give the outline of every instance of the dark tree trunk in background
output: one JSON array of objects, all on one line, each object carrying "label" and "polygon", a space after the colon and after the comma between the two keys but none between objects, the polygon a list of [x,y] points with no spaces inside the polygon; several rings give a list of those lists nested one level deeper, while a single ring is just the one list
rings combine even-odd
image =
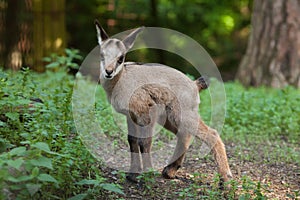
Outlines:
[{"label": "dark tree trunk in background", "polygon": [[300,88],[300,0],[254,0],[254,7],[252,17],[252,28],[246,53],[243,58],[238,70],[236,78],[245,85],[253,85],[251,86],[265,85],[275,87],[283,87],[289,84]]},{"label": "dark tree trunk in background", "polygon": [[[150,8],[151,20],[152,18],[151,23],[150,25],[154,27],[160,27],[159,21],[158,10],[158,1],[156,0],[151,0],[150,3]],[[158,59],[157,63],[158,62],[162,64],[168,64],[165,61],[165,55],[163,50],[157,49],[155,51]],[[164,39],[159,35],[157,35],[157,39],[156,37],[157,43],[161,44],[162,47],[164,42]]]},{"label": "dark tree trunk in background", "polygon": [[28,56],[30,54],[31,46],[31,23],[32,19],[31,14],[31,6],[32,0],[0,0],[0,56],[0,65],[10,69],[17,70],[23,66],[29,66],[32,62]]},{"label": "dark tree trunk in background", "polygon": [[63,54],[66,46],[65,12],[65,0],[0,0],[0,67],[4,66],[5,68],[17,70],[24,66],[27,66],[37,71],[41,72],[45,70],[44,66],[43,57],[49,56],[51,53],[55,53],[59,55]]},{"label": "dark tree trunk in background", "polygon": [[45,57],[50,56],[51,52],[59,55],[63,54],[64,50],[66,46],[66,38],[65,15],[65,0],[33,0],[33,14],[34,18],[33,23],[33,58],[35,62],[33,68],[36,71],[41,72],[45,70],[44,65],[42,58]]},{"label": "dark tree trunk in background", "polygon": [[14,53],[12,52],[16,51],[19,37],[19,32],[18,13],[22,12],[21,11],[20,7],[21,8],[20,4],[23,3],[18,0],[10,0],[5,3],[7,3],[7,7],[5,19],[5,29],[3,41],[4,46],[4,50],[3,55],[4,63],[3,63],[5,68],[16,68],[20,67],[18,61],[14,63],[12,58]]}]

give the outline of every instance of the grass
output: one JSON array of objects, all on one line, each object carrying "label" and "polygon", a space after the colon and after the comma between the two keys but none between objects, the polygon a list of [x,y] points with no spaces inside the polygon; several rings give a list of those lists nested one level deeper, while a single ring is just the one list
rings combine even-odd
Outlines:
[{"label": "grass", "polygon": [[[66,68],[58,67],[59,63],[55,65],[51,64],[51,68],[56,67],[54,72],[50,70],[43,74],[37,74],[26,69],[20,72],[0,71],[0,191],[0,199],[99,199],[103,198],[112,199],[125,199],[130,198],[131,193],[149,198],[161,199],[165,198],[198,199],[266,199],[269,192],[270,184],[261,180],[255,180],[249,175],[242,175],[231,182],[231,190],[226,194],[218,188],[219,177],[194,171],[186,182],[179,183],[174,180],[162,181],[156,171],[144,174],[139,177],[145,184],[140,190],[126,182],[124,172],[110,172],[104,167],[102,162],[95,159],[86,148],[76,131],[72,115],[71,99],[74,82],[74,77],[68,74]],[[292,87],[287,87],[283,89],[273,89],[264,87],[254,88],[246,88],[236,82],[225,83],[227,109],[223,131],[221,136],[227,145],[230,155],[230,163],[252,162],[258,165],[294,165],[299,169],[300,161],[299,152],[300,130],[300,90]],[[118,144],[127,147],[125,131],[116,126],[103,90],[98,88],[96,94],[98,100],[96,104],[96,115],[103,132]],[[207,122],[210,117],[210,102],[209,91],[201,92],[201,100],[200,111],[202,116]],[[164,130],[159,137],[163,141],[168,141],[175,136]],[[299,196],[299,188],[286,193],[291,199]],[[44,103],[32,102],[31,98],[40,98]],[[203,161],[211,162],[209,156]],[[156,142],[158,146],[163,144]]]}]

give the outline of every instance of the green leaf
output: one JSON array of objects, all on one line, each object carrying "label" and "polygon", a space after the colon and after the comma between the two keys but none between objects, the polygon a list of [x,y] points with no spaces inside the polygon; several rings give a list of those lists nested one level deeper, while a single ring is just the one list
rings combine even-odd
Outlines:
[{"label": "green leaf", "polygon": [[8,153],[13,156],[14,155],[20,156],[23,155],[24,152],[26,152],[26,147],[18,147],[13,149]]},{"label": "green leaf", "polygon": [[[25,141],[21,141],[20,144],[27,145],[29,144],[30,146],[31,142],[27,140]],[[25,136],[23,135],[19,134],[22,136]]]},{"label": "green leaf", "polygon": [[43,142],[38,142],[36,143],[31,145],[31,146],[39,149],[46,152],[51,152],[49,147],[48,144],[47,144]]},{"label": "green leaf", "polygon": [[41,157],[38,159],[32,159],[30,162],[32,165],[41,167],[45,167],[52,170],[53,168],[51,159],[45,157]]},{"label": "green leaf", "polygon": [[65,49],[66,54],[70,55],[74,54],[72,50],[70,49]]},{"label": "green leaf", "polygon": [[6,152],[6,149],[10,147],[8,146],[12,145],[7,141],[4,139],[0,138],[0,156],[1,154],[1,153]]},{"label": "green leaf", "polygon": [[85,193],[80,193],[82,194],[79,194],[70,198],[67,199],[69,200],[81,200],[85,199],[85,197],[89,194]]},{"label": "green leaf", "polygon": [[9,166],[14,168],[18,170],[19,170],[21,166],[24,162],[25,161],[21,158],[17,158],[19,159],[12,160],[8,160],[7,163]]},{"label": "green leaf", "polygon": [[0,127],[5,127],[6,125],[6,123],[1,121],[0,119]]},{"label": "green leaf", "polygon": [[31,146],[39,149],[47,153],[54,155],[58,155],[64,157],[66,156],[52,151],[51,151],[47,143],[42,142],[38,142],[36,143],[31,145]]},{"label": "green leaf", "polygon": [[9,112],[5,114],[5,116],[12,120],[17,121],[15,120],[19,120],[19,114],[15,112]]},{"label": "green leaf", "polygon": [[27,181],[32,179],[34,178],[30,175],[24,175],[26,176],[21,176],[17,178],[19,181],[24,182],[22,181]]},{"label": "green leaf", "polygon": [[106,183],[107,184],[102,184],[100,185],[103,189],[113,192],[120,194],[125,195],[124,193],[116,184],[112,184]]},{"label": "green leaf", "polygon": [[40,184],[34,184],[28,183],[27,185],[26,183],[26,187],[31,196],[32,196],[40,189],[42,185]]},{"label": "green leaf", "polygon": [[21,176],[16,178],[12,176],[10,176],[6,179],[9,181],[16,183],[27,181],[33,179],[33,177],[31,176],[24,175],[26,176]]},{"label": "green leaf", "polygon": [[84,58],[80,55],[74,55],[74,58],[80,60],[82,60]]},{"label": "green leaf", "polygon": [[39,180],[45,182],[49,182],[58,183],[58,182],[55,178],[48,174],[41,174],[36,178]]},{"label": "green leaf", "polygon": [[59,67],[60,63],[58,62],[53,62],[51,63],[47,65],[46,64],[46,68],[51,69]]},{"label": "green leaf", "polygon": [[31,174],[33,177],[37,177],[39,173],[39,168],[38,167],[34,167],[34,168],[31,173]]},{"label": "green leaf", "polygon": [[46,62],[51,62],[53,60],[49,57],[44,57],[42,60]]},{"label": "green leaf", "polygon": [[16,183],[20,182],[18,179],[12,176],[8,176],[7,179],[9,181]]},{"label": "green leaf", "polygon": [[97,180],[89,180],[86,179],[82,180],[78,182],[76,182],[76,184],[81,185],[98,185],[100,182]]},{"label": "green leaf", "polygon": [[19,99],[15,102],[18,104],[27,105],[31,103],[31,100],[25,99]]}]

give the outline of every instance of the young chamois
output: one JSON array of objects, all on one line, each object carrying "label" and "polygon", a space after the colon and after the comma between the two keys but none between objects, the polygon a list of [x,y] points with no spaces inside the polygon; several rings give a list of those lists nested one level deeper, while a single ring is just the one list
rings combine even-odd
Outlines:
[{"label": "young chamois", "polygon": [[220,174],[223,181],[228,181],[232,176],[228,163],[224,145],[217,131],[205,125],[198,114],[198,105],[200,102],[199,91],[207,88],[205,81],[201,77],[195,81],[190,80],[186,75],[170,67],[159,64],[142,64],[131,62],[125,62],[125,56],[128,51],[133,45],[136,38],[143,28],[138,28],[132,32],[123,40],[109,38],[106,33],[97,20],[95,22],[97,32],[98,42],[100,46],[100,83],[106,92],[108,99],[116,111],[123,114],[127,117],[128,133],[128,139],[131,155],[130,172],[127,178],[132,181],[136,181],[136,176],[140,173],[152,167],[151,153],[152,137],[156,122],[177,135],[177,144],[173,155],[168,165],[163,169],[162,174],[164,178],[174,178],[177,171],[182,164],[185,154],[189,147],[193,135],[204,141],[212,151]]}]

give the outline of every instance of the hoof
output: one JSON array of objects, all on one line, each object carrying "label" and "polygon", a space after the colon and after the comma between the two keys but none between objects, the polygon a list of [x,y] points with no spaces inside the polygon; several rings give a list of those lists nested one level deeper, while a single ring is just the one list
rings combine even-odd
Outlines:
[{"label": "hoof", "polygon": [[231,185],[229,181],[233,179],[231,178],[233,178],[231,173],[227,175],[228,176],[222,177],[220,178],[219,187],[219,189],[224,190],[229,190],[231,189]]},{"label": "hoof", "polygon": [[172,179],[176,178],[176,173],[179,167],[177,168],[172,167],[168,166],[164,168],[162,172],[162,176],[167,179]]},{"label": "hoof", "polygon": [[126,177],[127,180],[134,183],[138,183],[140,181],[136,178],[141,174],[137,173],[128,173],[128,175]]}]

